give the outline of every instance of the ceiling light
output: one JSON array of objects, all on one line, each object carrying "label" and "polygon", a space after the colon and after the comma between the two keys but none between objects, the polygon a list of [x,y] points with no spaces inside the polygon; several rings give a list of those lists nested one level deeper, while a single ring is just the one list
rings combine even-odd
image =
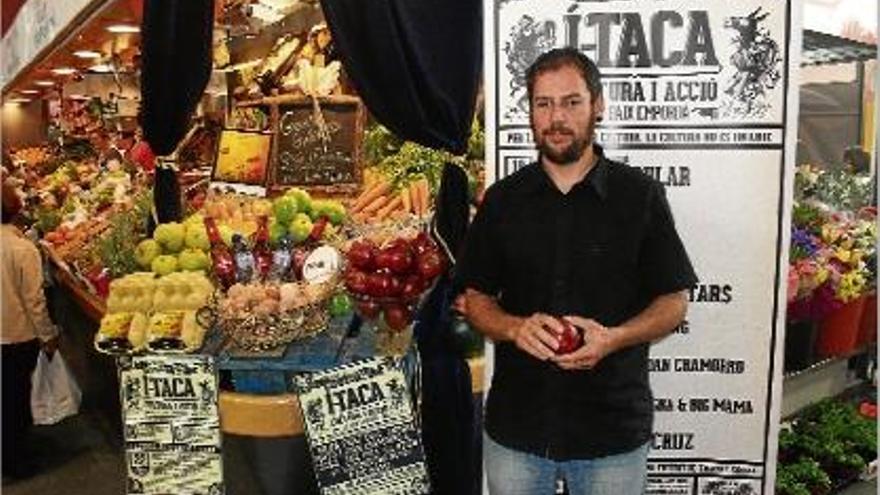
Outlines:
[{"label": "ceiling light", "polygon": [[113,72],[113,66],[109,64],[98,64],[91,66],[88,70],[92,72],[103,73],[109,73]]},{"label": "ceiling light", "polygon": [[31,89],[24,89],[19,91],[20,93],[25,94],[31,95],[34,94],[39,94],[39,90]]},{"label": "ceiling light", "polygon": [[82,94],[71,94],[67,96],[68,99],[77,100],[86,100],[90,99],[86,96]]},{"label": "ceiling light", "polygon": [[33,83],[38,86],[49,87],[53,86],[56,84],[52,81],[44,80],[38,80]]},{"label": "ceiling light", "polygon": [[4,101],[7,103],[27,103],[31,101],[31,99],[27,98],[19,97],[21,98],[14,98]]},{"label": "ceiling light", "polygon": [[52,73],[59,75],[69,75],[74,74],[78,71],[76,69],[69,67],[60,67],[58,68],[52,69]]},{"label": "ceiling light", "polygon": [[101,53],[96,51],[88,50],[79,50],[73,52],[73,55],[79,58],[86,59],[96,59],[101,57]]},{"label": "ceiling light", "polygon": [[136,33],[140,32],[140,28],[137,26],[129,24],[116,24],[107,26],[106,30],[110,32],[115,34]]}]

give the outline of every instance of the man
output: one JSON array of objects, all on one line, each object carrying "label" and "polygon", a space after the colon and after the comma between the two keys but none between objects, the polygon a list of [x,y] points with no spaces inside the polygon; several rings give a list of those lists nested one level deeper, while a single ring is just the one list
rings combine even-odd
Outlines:
[{"label": "man", "polygon": [[[574,49],[562,48],[542,54],[528,71],[527,84],[533,134],[540,160],[491,186],[470,228],[460,273],[465,294],[459,305],[473,325],[496,343],[493,382],[486,402],[484,455],[490,494],[552,495],[558,479],[564,479],[570,494],[636,495],[645,492],[647,445],[652,436],[653,407],[647,369],[649,343],[666,335],[684,318],[687,302],[685,289],[697,282],[690,261],[676,232],[662,186],[639,171],[605,158],[601,147],[592,144],[594,127],[604,111],[600,74],[592,61]],[[572,352],[557,354],[563,324],[555,317],[562,317],[582,331],[586,344]]]},{"label": "man", "polygon": [[58,345],[57,330],[49,318],[42,284],[43,280],[42,261],[37,247],[12,224],[22,209],[22,199],[11,185],[4,183],[2,187],[2,226],[0,230],[2,269],[2,330],[0,337],[2,352],[2,469],[4,477],[21,478],[34,474],[34,468],[26,441],[28,432],[32,424],[30,404],[31,388],[31,376],[36,366],[38,355],[41,348],[51,357]]}]

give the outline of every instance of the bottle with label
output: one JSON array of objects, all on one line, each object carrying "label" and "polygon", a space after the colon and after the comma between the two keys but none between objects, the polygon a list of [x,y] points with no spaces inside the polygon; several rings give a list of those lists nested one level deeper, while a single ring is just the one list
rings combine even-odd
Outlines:
[{"label": "bottle with label", "polygon": [[234,259],[230,250],[223,240],[220,234],[215,221],[212,217],[205,217],[204,222],[209,238],[211,246],[212,268],[215,277],[223,288],[227,289],[236,282],[236,272]]},{"label": "bottle with label", "polygon": [[289,235],[285,235],[279,242],[277,247],[272,253],[272,267],[269,279],[275,281],[282,282],[286,282],[290,280],[291,272],[293,240]]},{"label": "bottle with label", "polygon": [[253,256],[255,261],[256,275],[262,281],[266,280],[272,267],[273,256],[269,246],[268,217],[264,215],[258,218],[258,227],[254,235],[253,242]]},{"label": "bottle with label", "polygon": [[250,283],[254,278],[255,274],[256,264],[254,255],[248,246],[243,236],[236,234],[232,238],[232,249],[235,262],[236,276],[236,280],[240,283]]}]

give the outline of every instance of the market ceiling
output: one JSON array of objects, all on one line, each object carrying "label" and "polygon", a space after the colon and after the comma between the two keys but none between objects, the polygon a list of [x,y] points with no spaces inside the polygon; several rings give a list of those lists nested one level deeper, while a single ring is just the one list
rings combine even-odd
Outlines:
[{"label": "market ceiling", "polygon": [[[91,72],[112,72],[111,65],[124,71],[136,66],[139,54],[141,14],[142,2],[138,0],[110,0],[105,2],[98,2],[96,7],[85,12],[60,33],[55,43],[49,46],[46,54],[34,61],[4,88],[4,97],[27,97],[32,98],[49,94],[57,89],[60,85],[75,79],[80,74]],[[7,3],[20,0],[3,0],[4,22]]]}]

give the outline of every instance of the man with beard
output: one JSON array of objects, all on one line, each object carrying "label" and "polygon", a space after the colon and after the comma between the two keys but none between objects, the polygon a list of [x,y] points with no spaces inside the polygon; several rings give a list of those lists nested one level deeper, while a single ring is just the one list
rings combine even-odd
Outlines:
[{"label": "man with beard", "polygon": [[[470,229],[459,273],[465,292],[456,304],[473,325],[496,343],[494,375],[486,405],[484,455],[491,495],[552,494],[558,480],[564,479],[570,494],[637,495],[645,492],[647,447],[652,436],[653,408],[647,368],[649,344],[671,332],[684,317],[687,305],[686,290],[696,282],[695,274],[675,227],[662,185],[641,172],[606,158],[601,147],[592,143],[594,129],[604,110],[600,75],[594,63],[575,49],[561,48],[542,54],[528,70],[527,83],[533,135],[540,159],[490,187]],[[571,351],[563,347],[565,326],[574,326],[585,342]]]}]

